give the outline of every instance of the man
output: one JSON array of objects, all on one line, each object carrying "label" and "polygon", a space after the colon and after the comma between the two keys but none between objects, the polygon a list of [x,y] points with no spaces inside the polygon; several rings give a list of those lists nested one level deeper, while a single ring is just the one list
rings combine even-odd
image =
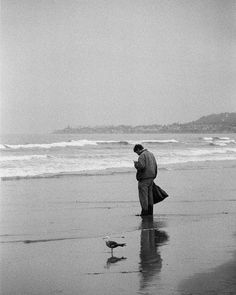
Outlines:
[{"label": "man", "polygon": [[137,169],[136,178],[138,181],[138,183],[139,199],[142,210],[141,212],[141,216],[149,215],[153,215],[153,193],[152,189],[153,185],[153,180],[156,178],[157,174],[157,165],[156,160],[153,154],[142,146],[141,144],[136,144],[134,147],[133,151],[138,154],[139,158],[138,157],[138,161],[134,161],[134,167]]}]

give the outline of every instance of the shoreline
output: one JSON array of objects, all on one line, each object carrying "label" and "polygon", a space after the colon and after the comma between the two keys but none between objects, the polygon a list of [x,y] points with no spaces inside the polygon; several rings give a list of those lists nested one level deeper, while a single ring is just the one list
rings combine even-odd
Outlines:
[{"label": "shoreline", "polygon": [[[110,176],[120,174],[135,174],[134,167],[116,168],[107,168],[103,170],[92,170],[88,171],[68,172],[50,173],[28,176],[4,176],[0,177],[1,181],[5,182],[10,181],[28,180],[47,179],[57,179],[69,177],[91,177],[98,176],[96,177],[105,176]],[[221,163],[223,166],[223,168],[227,168],[236,167],[236,160],[228,159],[222,160],[216,160],[190,161],[183,162],[179,163],[165,164],[159,165],[158,172],[158,176],[163,172],[175,171],[180,170],[197,170],[213,168]],[[193,165],[194,162],[194,167]]]}]

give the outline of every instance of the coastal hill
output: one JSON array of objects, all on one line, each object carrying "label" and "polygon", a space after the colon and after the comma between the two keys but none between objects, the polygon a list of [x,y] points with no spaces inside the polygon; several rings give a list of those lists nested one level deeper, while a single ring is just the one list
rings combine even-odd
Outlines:
[{"label": "coastal hill", "polygon": [[231,113],[227,113],[213,114],[199,118],[198,120],[186,123],[175,123],[167,125],[160,125],[156,124],[150,125],[143,125],[133,126],[129,125],[107,126],[100,126],[90,127],[82,126],[73,128],[69,126],[61,130],[57,130],[52,133],[59,134],[77,134],[100,133],[162,133],[236,133],[236,112]]}]

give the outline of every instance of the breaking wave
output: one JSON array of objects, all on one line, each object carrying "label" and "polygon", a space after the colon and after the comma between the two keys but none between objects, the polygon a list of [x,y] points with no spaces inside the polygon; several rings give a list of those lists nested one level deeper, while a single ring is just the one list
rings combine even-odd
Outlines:
[{"label": "breaking wave", "polygon": [[5,144],[0,146],[0,149],[4,150],[8,150],[27,149],[49,149],[56,148],[75,147],[82,147],[88,145],[97,145],[96,141],[82,140],[74,141],[73,139],[72,141],[62,142],[49,143],[37,144],[25,144],[15,145]]},{"label": "breaking wave", "polygon": [[47,155],[23,155],[21,156],[2,156],[0,159],[0,164],[1,162],[14,161],[25,161],[38,160],[54,158],[53,156]]},{"label": "breaking wave", "polygon": [[203,140],[209,144],[211,146],[217,146],[221,147],[226,146],[232,144],[236,144],[236,141],[233,139],[228,138],[230,137],[203,137]]},{"label": "breaking wave", "polygon": [[[88,146],[109,145],[133,145],[138,141],[129,140],[125,141],[125,140],[118,141],[112,140],[105,141],[101,140],[90,140],[84,139],[82,140],[74,140],[59,142],[52,143],[34,144],[21,144],[17,145],[7,144],[1,144],[0,146],[0,150],[6,151],[13,150],[25,149],[27,150],[40,149],[44,149],[65,148],[72,148]],[[170,139],[168,140],[139,140],[140,143],[159,144],[178,143],[178,141],[174,139]]]},{"label": "breaking wave", "polygon": [[[112,137],[106,140],[108,136],[96,138],[93,140],[88,139],[64,138],[34,137],[33,140],[38,140],[39,143],[26,143],[33,139],[29,137],[21,138],[20,144],[0,144],[1,153],[0,162],[0,176],[2,180],[40,178],[48,178],[59,177],[69,175],[98,175],[129,172],[135,173],[132,161],[137,159],[137,155],[133,151],[133,145],[139,142],[152,151],[157,158],[159,167],[166,169],[171,169],[179,164],[192,162],[191,167],[196,162],[213,161],[236,160],[236,144],[234,136],[228,137],[224,136],[216,137],[209,135],[200,138],[186,135],[182,136],[175,135],[163,136],[154,134],[149,138],[144,136],[137,141],[137,135],[124,138],[120,135],[116,137]],[[50,138],[52,143],[47,143]]]},{"label": "breaking wave", "polygon": [[228,137],[221,137],[215,136],[217,137],[203,137],[203,139],[207,141],[218,140],[230,140],[230,138]]},{"label": "breaking wave", "polygon": [[174,139],[168,139],[166,140],[143,140],[140,142],[144,143],[159,144],[172,143],[176,143],[180,142]]},{"label": "breaking wave", "polygon": [[[3,157],[0,163],[0,174],[2,180],[36,178],[52,178],[71,175],[79,175],[83,176],[90,175],[99,175],[119,173],[135,172],[133,165],[133,154],[128,154],[124,153],[121,155],[112,152],[99,155],[98,154],[92,155],[91,154],[84,156],[85,154],[72,156],[70,155],[56,155],[52,156],[48,155],[31,155]],[[193,162],[219,161],[236,160],[236,147],[217,147],[209,149],[178,149],[166,151],[165,149],[159,150],[155,155],[157,156],[159,167],[168,169],[173,165]]]}]

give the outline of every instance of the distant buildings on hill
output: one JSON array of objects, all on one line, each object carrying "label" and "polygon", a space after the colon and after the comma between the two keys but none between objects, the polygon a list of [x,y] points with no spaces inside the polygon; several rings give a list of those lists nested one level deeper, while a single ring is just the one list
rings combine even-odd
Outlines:
[{"label": "distant buildings on hill", "polygon": [[213,114],[206,116],[204,116],[199,119],[195,121],[190,122],[181,124],[179,123],[175,123],[167,125],[157,125],[159,124],[132,126],[128,125],[108,126],[101,126],[89,127],[83,126],[74,128],[69,126],[61,130],[54,131],[54,133],[59,134],[77,134],[100,133],[113,133],[117,134],[124,133],[130,134],[128,133],[236,133],[236,113],[223,113],[219,114]]}]

